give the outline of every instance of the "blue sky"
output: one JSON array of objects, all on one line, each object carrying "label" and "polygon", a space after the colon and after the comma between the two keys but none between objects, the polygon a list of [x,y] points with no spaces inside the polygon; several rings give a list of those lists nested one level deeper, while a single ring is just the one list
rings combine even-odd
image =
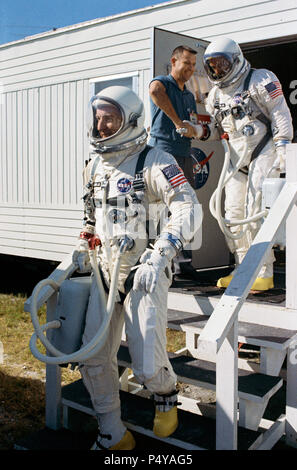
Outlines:
[{"label": "blue sky", "polygon": [[158,4],[166,0],[78,0],[0,0],[0,44],[18,40],[31,35],[57,28],[70,25],[97,18],[101,18],[123,12]]}]

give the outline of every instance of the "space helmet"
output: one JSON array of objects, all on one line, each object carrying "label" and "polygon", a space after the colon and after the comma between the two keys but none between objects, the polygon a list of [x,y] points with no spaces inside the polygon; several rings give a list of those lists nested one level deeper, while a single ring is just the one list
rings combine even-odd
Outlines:
[{"label": "space helmet", "polygon": [[144,125],[145,112],[143,103],[136,93],[127,87],[121,86],[112,86],[102,90],[97,94],[91,98],[88,108],[87,122],[90,144],[94,151],[101,153],[121,151],[121,150],[128,149],[145,142],[147,138],[147,134]]},{"label": "space helmet", "polygon": [[212,83],[220,88],[224,88],[236,82],[250,67],[250,65],[244,57],[240,47],[234,40],[227,38],[221,38],[210,43],[206,49],[203,59],[205,69],[209,79]]}]

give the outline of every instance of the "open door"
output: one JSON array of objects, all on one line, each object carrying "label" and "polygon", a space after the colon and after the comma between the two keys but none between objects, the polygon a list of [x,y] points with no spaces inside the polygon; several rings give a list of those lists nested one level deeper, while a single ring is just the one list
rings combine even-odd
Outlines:
[{"label": "open door", "polygon": [[[230,254],[223,235],[216,220],[214,219],[209,210],[209,201],[212,194],[216,188],[222,168],[224,159],[224,154],[222,145],[219,141],[209,142],[203,142],[194,140],[192,144],[194,157],[203,165],[196,164],[192,167],[195,173],[196,188],[196,192],[199,202],[202,204],[204,216],[202,230],[202,244],[200,249],[193,252],[193,266],[198,269],[204,269],[222,266],[228,266],[230,263]],[[191,79],[186,85],[194,95],[196,100],[198,114],[205,117],[205,120],[210,119],[205,110],[204,101],[210,89],[211,85],[207,78],[203,64],[203,58],[204,52],[209,42],[207,41],[176,33],[157,28],[153,28],[152,76],[162,75],[166,75],[170,73],[170,58],[173,50],[180,45],[186,45],[197,51],[196,71]]]}]

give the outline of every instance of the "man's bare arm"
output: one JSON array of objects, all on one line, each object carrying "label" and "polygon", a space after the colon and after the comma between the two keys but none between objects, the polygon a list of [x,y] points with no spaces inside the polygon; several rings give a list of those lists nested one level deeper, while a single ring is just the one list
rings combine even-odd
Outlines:
[{"label": "man's bare arm", "polygon": [[186,135],[190,138],[194,136],[193,129],[188,123],[184,123],[179,117],[176,112],[167,94],[165,86],[158,80],[154,80],[150,85],[149,90],[150,96],[155,105],[159,107],[171,120],[174,124],[177,129],[182,128],[187,128],[188,131]]}]

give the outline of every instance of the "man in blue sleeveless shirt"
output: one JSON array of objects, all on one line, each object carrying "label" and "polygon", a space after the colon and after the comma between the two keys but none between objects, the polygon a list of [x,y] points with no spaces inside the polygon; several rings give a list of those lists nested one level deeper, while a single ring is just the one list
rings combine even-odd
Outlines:
[{"label": "man in blue sleeveless shirt", "polygon": [[[174,156],[177,162],[184,172],[186,177],[193,187],[193,161],[190,155],[192,137],[195,137],[195,131],[193,127],[190,123],[184,121],[192,121],[191,116],[197,112],[195,99],[193,94],[186,88],[185,84],[191,77],[195,70],[197,52],[189,47],[181,45],[175,48],[172,53],[171,60],[171,73],[165,77],[161,75],[154,77],[150,84],[151,125],[149,145],[160,148]],[[178,260],[174,259],[174,269],[176,275],[182,272],[191,276],[195,277],[196,272],[191,264],[191,252],[188,251],[183,253],[183,259]],[[186,129],[186,133],[180,134],[177,129]]]}]

